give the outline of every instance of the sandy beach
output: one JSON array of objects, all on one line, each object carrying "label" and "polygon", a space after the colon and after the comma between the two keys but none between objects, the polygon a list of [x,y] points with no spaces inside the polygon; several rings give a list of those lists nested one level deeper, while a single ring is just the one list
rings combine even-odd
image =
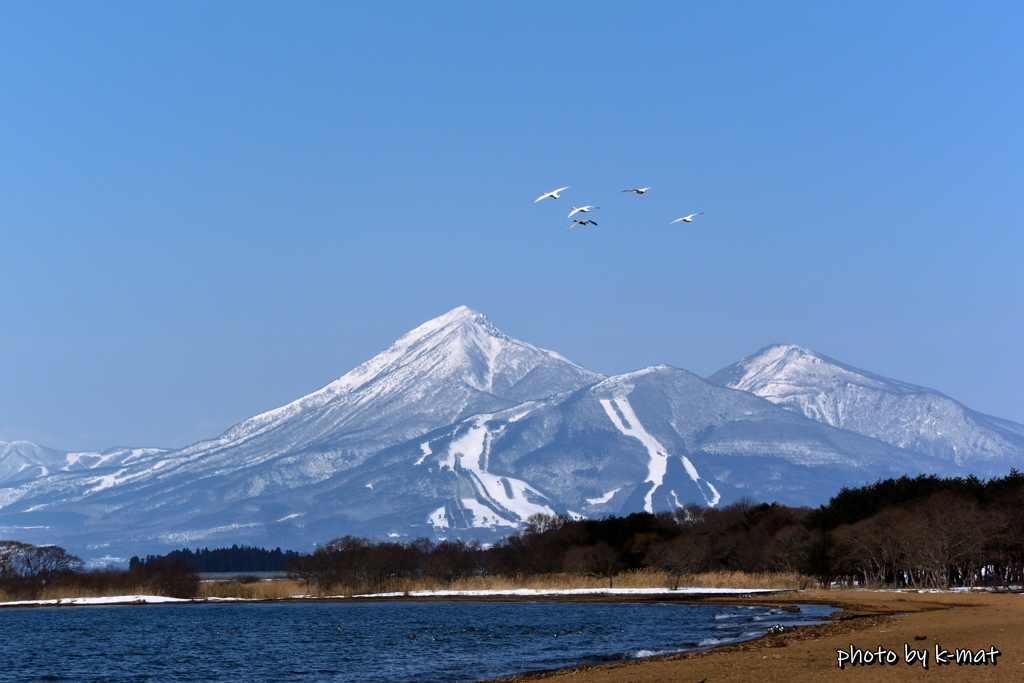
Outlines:
[{"label": "sandy beach", "polygon": [[[834,590],[789,593],[756,600],[761,604],[826,603],[842,607],[842,614],[830,622],[748,642],[674,656],[591,667],[582,667],[526,677],[513,677],[504,681],[572,678],[573,683],[713,683],[785,681],[791,683],[819,681],[1024,681],[1024,594],[887,592]],[[851,645],[862,650],[884,648],[897,654],[897,664],[849,666],[839,669],[837,649],[849,652]],[[955,648],[987,651],[994,646],[1001,654],[995,657],[996,664],[956,665]],[[905,647],[927,651],[927,670],[917,661],[907,665]],[[948,665],[935,663],[936,649],[950,652]]]}]

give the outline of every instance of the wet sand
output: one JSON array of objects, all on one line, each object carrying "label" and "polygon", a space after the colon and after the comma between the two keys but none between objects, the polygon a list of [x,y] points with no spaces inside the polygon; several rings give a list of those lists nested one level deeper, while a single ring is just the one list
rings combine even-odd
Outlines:
[{"label": "wet sand", "polygon": [[[842,613],[833,621],[755,640],[697,652],[593,667],[584,666],[549,673],[501,679],[505,681],[545,680],[587,683],[763,683],[781,681],[789,683],[879,681],[1024,681],[1024,594],[883,592],[835,590],[831,591],[806,591],[750,600],[762,604],[824,603],[842,607]],[[885,648],[899,654],[897,665],[837,666],[838,649],[849,651],[851,644],[863,650]],[[949,664],[940,665],[935,662],[936,644],[942,650],[995,648],[1001,652],[994,665],[957,665],[951,654]],[[919,662],[905,664],[905,643],[915,650],[928,650],[926,671]],[[735,605],[736,599],[711,600]]]}]

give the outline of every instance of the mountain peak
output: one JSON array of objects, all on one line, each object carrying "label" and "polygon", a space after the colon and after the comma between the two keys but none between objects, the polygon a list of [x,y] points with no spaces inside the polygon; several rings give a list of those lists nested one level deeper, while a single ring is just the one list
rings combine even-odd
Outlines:
[{"label": "mountain peak", "polygon": [[1024,448],[1020,426],[973,412],[937,391],[877,375],[792,344],[775,344],[709,376],[709,382],[730,388],[749,392],[808,418],[962,465],[973,461],[974,465],[991,469],[976,469],[976,472],[998,472],[1007,457],[1016,457]]},{"label": "mountain peak", "polygon": [[[367,436],[379,429],[391,433],[387,441],[422,433],[466,414],[504,408],[524,400],[537,399],[597,382],[601,377],[553,353],[504,335],[481,313],[461,305],[414,328],[377,355],[322,388],[288,404],[248,419],[225,433],[219,441],[236,443],[292,425],[302,425],[306,435],[313,421],[319,425],[315,431],[321,436],[355,433]],[[384,441],[374,438],[375,447]]]},{"label": "mountain peak", "polygon": [[888,392],[905,393],[938,392],[888,378],[851,366],[809,349],[793,344],[781,343],[764,347],[754,354],[708,377],[708,381],[719,385],[754,393],[773,401],[772,395],[781,400],[779,393],[794,384],[804,388],[811,383],[824,389],[846,385],[855,385]]},{"label": "mountain peak", "polygon": [[402,337],[421,337],[442,329],[463,326],[476,326],[495,336],[506,338],[503,334],[495,327],[485,315],[464,305],[461,305],[447,312],[420,325]]},{"label": "mountain peak", "polygon": [[472,343],[487,344],[492,340],[506,341],[510,339],[498,330],[485,315],[463,305],[461,305],[442,315],[423,323],[401,337],[392,345],[391,349],[407,349],[432,338],[439,341],[453,334]]}]

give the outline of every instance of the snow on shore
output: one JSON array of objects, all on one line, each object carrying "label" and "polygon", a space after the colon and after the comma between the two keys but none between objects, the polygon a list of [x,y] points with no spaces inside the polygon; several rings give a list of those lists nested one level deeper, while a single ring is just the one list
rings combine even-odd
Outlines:
[{"label": "snow on shore", "polygon": [[[527,589],[487,590],[433,590],[362,594],[351,596],[355,598],[444,597],[528,597],[610,595],[621,596],[640,595],[733,595],[742,597],[784,591],[790,589],[747,589],[682,587],[675,590],[667,588],[592,588],[570,589]],[[172,603],[251,602],[260,600],[240,598],[203,598],[187,599],[150,595],[119,596],[30,600],[0,602],[0,607],[117,605],[158,604]],[[291,599],[318,600],[317,596],[297,595]],[[348,596],[339,595],[322,598],[332,600],[342,599]]]},{"label": "snow on shore", "polygon": [[235,598],[219,598],[189,599],[175,598],[153,595],[130,595],[124,596],[69,598],[42,600],[29,600],[0,602],[0,607],[45,606],[69,606],[102,605],[147,604],[202,602],[232,602],[242,600]]}]

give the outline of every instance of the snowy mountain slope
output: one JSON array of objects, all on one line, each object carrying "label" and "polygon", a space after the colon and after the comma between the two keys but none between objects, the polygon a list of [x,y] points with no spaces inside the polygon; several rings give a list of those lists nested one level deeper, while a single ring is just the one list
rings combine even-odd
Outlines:
[{"label": "snowy mountain slope", "polygon": [[16,441],[14,442],[0,442],[0,484],[32,479],[46,476],[52,471],[58,471],[65,462],[65,453],[43,447],[27,441]]},{"label": "snowy mountain slope", "polygon": [[22,481],[28,481],[48,476],[52,473],[67,472],[75,472],[122,464],[133,460],[167,452],[162,449],[153,449],[114,448],[99,452],[67,452],[46,448],[27,441],[0,442],[0,485]]},{"label": "snowy mountain slope", "polygon": [[682,504],[722,505],[744,495],[794,504],[820,504],[844,485],[858,485],[883,477],[924,472],[959,473],[951,464],[813,421],[744,392],[715,386],[690,373],[665,365],[599,381],[589,387],[466,419],[382,451],[360,465],[316,484],[242,501],[213,514],[181,521],[171,529],[155,519],[145,533],[152,539],[212,542],[243,538],[248,542],[278,543],[291,538],[310,543],[349,533],[398,538],[459,536],[493,540],[514,530],[536,512],[591,516],[674,509]]},{"label": "snowy mountain slope", "polygon": [[114,514],[121,519],[159,514],[170,524],[261,495],[269,495],[326,479],[389,446],[478,412],[499,410],[527,400],[581,387],[601,378],[556,354],[504,336],[481,314],[461,306],[414,329],[378,355],[318,391],[238,424],[220,437],[174,452],[153,451],[128,461],[111,461],[108,466],[88,473],[61,472],[0,488],[0,516],[22,525],[25,510],[32,509],[37,515],[71,509],[91,520]]},{"label": "snowy mountain slope", "polygon": [[[323,388],[286,405],[244,421],[221,436],[172,453],[157,452],[108,478],[104,498],[113,501],[124,491],[138,498],[172,489],[180,491],[181,503],[206,505],[204,499],[235,500],[315,482],[356,464],[379,450],[474,413],[502,408],[588,384],[601,377],[555,354],[503,335],[481,314],[461,306],[412,330],[383,352]],[[205,482],[199,497],[192,493],[199,481]],[[82,479],[86,491],[94,486]]]},{"label": "snowy mountain slope", "polygon": [[1020,466],[1024,458],[1024,425],[978,413],[936,391],[879,376],[844,364],[809,350],[792,345],[774,345],[761,350],[752,356],[722,370],[708,378],[712,383],[752,393],[817,421],[878,439],[905,449],[916,451],[952,462],[980,475],[1003,475],[1013,466]]},{"label": "snowy mountain slope", "polygon": [[287,447],[318,442],[333,443],[343,434],[355,450],[380,450],[382,441],[397,442],[454,419],[483,410],[505,407],[589,383],[600,377],[556,354],[505,336],[483,315],[461,306],[406,333],[389,348],[323,388],[286,405],[245,421],[225,433],[217,442],[218,446],[243,444],[270,436]]},{"label": "snowy mountain slope", "polygon": [[[723,505],[742,496],[797,505],[823,503],[840,488],[904,474],[960,475],[1023,460],[1011,450],[1024,427],[969,411],[941,394],[859,371],[793,347],[773,347],[706,380],[665,365],[603,379],[555,354],[506,337],[478,313],[460,307],[409,332],[380,354],[316,392],[239,424],[218,438],[177,451],[115,449],[101,453],[66,454],[23,443],[0,445],[0,537],[59,543],[88,557],[162,551],[188,544],[246,543],[301,548],[347,533],[397,538],[462,536],[493,540],[518,528],[534,513],[594,516],[668,510],[684,504]],[[956,434],[956,453],[921,448]],[[917,436],[905,441],[896,438],[915,425]],[[963,421],[958,430],[950,430],[950,414]]]}]

